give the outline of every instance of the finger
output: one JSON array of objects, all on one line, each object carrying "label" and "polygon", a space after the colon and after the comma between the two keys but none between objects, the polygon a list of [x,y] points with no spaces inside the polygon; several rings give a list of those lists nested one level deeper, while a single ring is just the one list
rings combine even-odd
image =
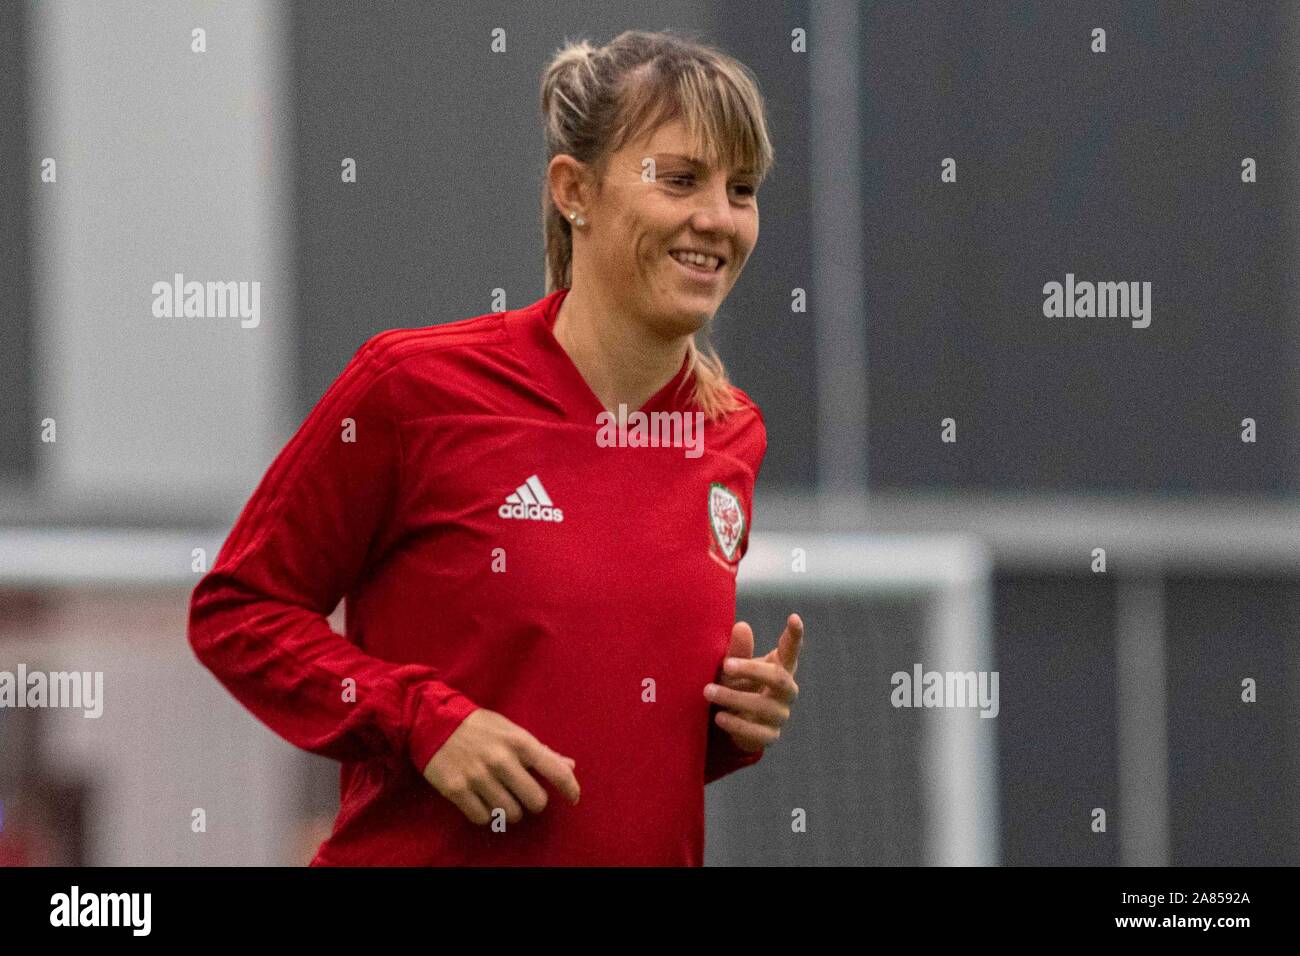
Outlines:
[{"label": "finger", "polygon": [[716,687],[711,698],[713,703],[749,721],[766,724],[779,729],[789,718],[790,710],[788,706],[769,696],[759,693],[746,693],[723,687]]},{"label": "finger", "polygon": [[534,738],[530,738],[519,751],[520,760],[524,767],[537,771],[572,803],[577,804],[580,794],[580,788],[574,772],[575,762],[569,762],[564,757]]},{"label": "finger", "polygon": [[752,752],[770,745],[780,737],[780,731],[767,725],[753,723],[724,710],[719,710],[715,716],[715,721],[723,730],[728,732],[742,749]]},{"label": "finger", "polygon": [[447,795],[449,800],[475,825],[482,826],[490,822],[492,816],[487,806],[475,792],[469,789],[461,791],[453,791]]},{"label": "finger", "polygon": [[475,778],[472,783],[473,790],[487,806],[491,815],[498,809],[504,810],[507,820],[512,823],[520,821],[523,817],[523,811],[519,804],[506,790],[499,780],[489,772],[487,776]]},{"label": "finger", "polygon": [[536,814],[542,812],[546,807],[548,800],[547,793],[541,785],[525,768],[518,757],[512,751],[509,758],[494,769],[498,779],[512,796],[530,812]]},{"label": "finger", "polygon": [[720,664],[714,683],[741,691],[750,692],[761,691],[765,685],[748,677],[729,674],[724,672],[724,668]]},{"label": "finger", "polygon": [[736,658],[729,658],[724,663],[724,673],[731,676],[748,678],[757,682],[780,699],[788,702],[794,700],[798,693],[798,686],[795,682],[793,676],[782,664],[762,659],[754,660],[747,660]]},{"label": "finger", "polygon": [[804,633],[803,622],[798,614],[792,614],[788,617],[786,627],[778,641],[777,653],[783,666],[793,675],[796,669]]},{"label": "finger", "polygon": [[737,621],[733,626],[729,640],[726,656],[734,656],[746,658],[752,658],[754,649],[754,637],[752,629],[748,623],[743,621]]}]

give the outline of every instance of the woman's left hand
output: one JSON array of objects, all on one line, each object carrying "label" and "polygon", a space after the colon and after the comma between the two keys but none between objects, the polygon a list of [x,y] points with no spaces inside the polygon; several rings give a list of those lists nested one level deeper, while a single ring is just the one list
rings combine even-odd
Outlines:
[{"label": "woman's left hand", "polygon": [[797,614],[791,614],[776,648],[761,658],[753,658],[754,638],[750,626],[744,621],[735,623],[721,671],[720,684],[707,684],[704,690],[706,698],[720,707],[714,720],[732,739],[740,749],[751,753],[762,749],[779,738],[781,729],[790,716],[790,706],[800,690],[794,680],[804,630],[802,620]]}]

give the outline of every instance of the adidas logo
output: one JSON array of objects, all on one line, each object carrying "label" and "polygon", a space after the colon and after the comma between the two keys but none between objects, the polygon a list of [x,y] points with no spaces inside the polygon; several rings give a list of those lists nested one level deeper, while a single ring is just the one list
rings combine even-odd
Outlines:
[{"label": "adidas logo", "polygon": [[535,473],[508,496],[498,510],[498,515],[503,518],[508,518],[560,522],[564,520],[562,510],[554,506]]}]

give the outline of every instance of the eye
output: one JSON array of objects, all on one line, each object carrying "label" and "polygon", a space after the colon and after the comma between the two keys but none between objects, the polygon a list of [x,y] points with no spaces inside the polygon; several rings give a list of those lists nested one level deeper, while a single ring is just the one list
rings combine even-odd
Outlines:
[{"label": "eye", "polygon": [[753,198],[756,194],[755,188],[752,184],[744,183],[737,183],[734,188],[741,191],[741,195],[747,198]]},{"label": "eye", "polygon": [[660,177],[664,181],[685,187],[688,186],[694,182],[694,177],[689,174],[675,174],[665,177]]}]

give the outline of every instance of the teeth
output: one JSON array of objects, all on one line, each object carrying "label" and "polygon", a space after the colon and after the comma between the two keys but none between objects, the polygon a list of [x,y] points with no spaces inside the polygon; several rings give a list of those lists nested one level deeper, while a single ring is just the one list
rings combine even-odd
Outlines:
[{"label": "teeth", "polygon": [[703,267],[710,271],[716,270],[720,262],[718,257],[687,251],[674,251],[669,254],[680,262]]}]

